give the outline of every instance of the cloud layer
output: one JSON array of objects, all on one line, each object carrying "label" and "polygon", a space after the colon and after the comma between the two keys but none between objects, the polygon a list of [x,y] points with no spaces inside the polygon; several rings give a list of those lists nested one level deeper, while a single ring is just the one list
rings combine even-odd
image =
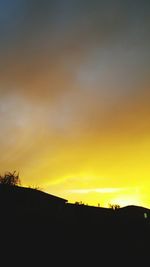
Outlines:
[{"label": "cloud layer", "polygon": [[[148,151],[149,145],[150,125],[149,121],[150,111],[149,103],[150,67],[150,55],[149,51],[150,43],[149,33],[150,29],[150,21],[149,16],[150,6],[149,1],[123,1],[73,0],[33,1],[5,0],[0,3],[0,100],[0,115],[1,127],[0,131],[1,163],[1,171],[19,169],[22,174],[24,183],[39,184],[46,187],[58,180],[62,187],[61,194],[65,188],[65,179],[76,177],[83,177],[89,174],[97,178],[90,178],[89,185],[94,189],[96,183],[99,189],[101,181],[101,176],[108,177],[112,174],[112,182],[116,178],[114,187],[120,186],[120,177],[126,177],[122,183],[123,188],[132,184],[131,179],[135,179],[134,184],[140,184],[138,173],[144,177],[145,184],[149,183],[147,177],[150,172],[146,159],[150,156]],[[78,188],[79,180],[70,185],[70,190]],[[135,157],[132,160],[131,154]],[[118,171],[118,161],[120,166]],[[106,182],[109,189],[109,183]],[[140,161],[141,165],[137,166]]]}]

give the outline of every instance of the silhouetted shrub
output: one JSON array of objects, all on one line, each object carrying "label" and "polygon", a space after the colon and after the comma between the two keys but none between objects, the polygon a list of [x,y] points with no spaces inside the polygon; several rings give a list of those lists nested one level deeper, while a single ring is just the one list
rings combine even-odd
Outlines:
[{"label": "silhouetted shrub", "polygon": [[83,205],[85,204],[81,201],[78,202],[77,200],[75,203],[77,205]]},{"label": "silhouetted shrub", "polygon": [[12,172],[14,173],[8,172],[7,171],[4,175],[0,175],[0,184],[8,185],[10,186],[14,186],[21,185],[21,180],[20,182],[19,174],[16,174],[16,171]]},{"label": "silhouetted shrub", "polygon": [[32,186],[32,190],[33,189],[41,191],[43,190],[43,188],[39,186]]},{"label": "silhouetted shrub", "polygon": [[39,186],[36,186],[32,185],[34,186],[30,185],[29,184],[28,188],[40,191],[43,191],[43,188]]},{"label": "silhouetted shrub", "polygon": [[109,204],[109,208],[113,209],[114,210],[121,208],[120,207],[120,205],[116,204]]}]

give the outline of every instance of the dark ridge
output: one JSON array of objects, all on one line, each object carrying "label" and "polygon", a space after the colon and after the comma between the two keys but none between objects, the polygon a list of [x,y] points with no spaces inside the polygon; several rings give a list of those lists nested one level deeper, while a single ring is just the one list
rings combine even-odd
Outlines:
[{"label": "dark ridge", "polygon": [[126,266],[135,265],[148,259],[149,247],[147,243],[150,239],[150,210],[146,208],[137,206],[129,206],[114,210],[107,208],[82,205],[68,203],[66,199],[51,195],[35,189],[16,186],[12,186],[0,185],[0,219],[1,255],[5,255],[5,263],[8,258],[6,253],[13,255],[11,259],[15,264],[20,257],[25,261],[28,260],[26,264],[36,266],[41,261],[42,266],[45,266],[44,261],[48,261],[53,267],[55,263],[58,266],[84,266],[88,264],[92,266],[100,266],[107,266],[114,265],[123,266],[119,259],[122,257],[123,264],[126,263]]},{"label": "dark ridge", "polygon": [[57,196],[52,195],[37,189],[24,187],[20,186],[12,186],[0,184],[0,191],[1,195],[2,193],[6,194],[8,192],[9,194],[12,193],[17,195],[22,198],[26,196],[27,195],[32,198],[37,198],[46,199],[52,201],[56,201],[67,202],[67,200]]},{"label": "dark ridge", "polygon": [[150,210],[150,209],[146,208],[147,207],[133,205],[129,205],[121,208],[123,210],[127,209],[134,210],[146,210],[144,211],[148,210],[146,211]]}]

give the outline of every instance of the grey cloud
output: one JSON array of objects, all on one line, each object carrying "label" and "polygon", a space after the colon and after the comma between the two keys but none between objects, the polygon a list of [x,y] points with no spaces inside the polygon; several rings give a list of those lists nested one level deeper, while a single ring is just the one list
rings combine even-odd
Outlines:
[{"label": "grey cloud", "polygon": [[59,94],[73,87],[75,73],[70,71],[73,66],[77,70],[93,50],[103,50],[106,46],[111,49],[111,45],[122,46],[122,42],[128,41],[129,46],[135,46],[131,37],[134,35],[134,39],[136,43],[141,43],[148,38],[149,20],[148,5],[147,1],[142,1],[142,10],[138,0],[135,11],[135,1],[125,1],[94,1],[82,1],[77,0],[67,1],[68,0],[60,1],[33,1],[15,1],[14,5],[11,4],[12,9],[6,5],[3,7],[5,15],[2,20],[1,29],[3,34],[1,34],[1,41],[4,41],[4,46],[0,49],[1,57],[1,61],[0,65],[1,71],[1,90],[7,90],[22,92],[33,99],[44,96],[46,97]]},{"label": "grey cloud", "polygon": [[[89,118],[95,115],[96,124],[102,114],[107,115],[104,111],[109,112],[112,108],[112,104],[121,102],[124,97],[133,94],[129,91],[135,91],[137,87],[137,83],[142,84],[143,79],[148,80],[149,56],[149,1],[114,1],[78,0],[36,1],[31,1],[14,1],[15,4],[8,7],[4,6],[3,11],[5,13],[2,18],[1,29],[3,33],[0,38],[4,41],[4,46],[2,46],[0,52],[1,56],[0,69],[0,88],[1,102],[3,101],[3,97],[12,94],[20,96],[26,99],[25,105],[29,107],[31,103],[38,102],[38,105],[44,110],[48,104],[50,106],[55,106],[54,110],[58,110],[49,121],[53,124],[55,120],[59,130],[59,111],[63,110],[64,118],[61,123],[64,124],[74,123],[81,127],[80,121],[85,123],[85,117]],[[66,96],[66,109],[65,104],[61,104],[59,99]],[[13,121],[10,116],[7,121]],[[36,110],[35,105],[32,106]],[[77,123],[77,116],[79,119]]]}]

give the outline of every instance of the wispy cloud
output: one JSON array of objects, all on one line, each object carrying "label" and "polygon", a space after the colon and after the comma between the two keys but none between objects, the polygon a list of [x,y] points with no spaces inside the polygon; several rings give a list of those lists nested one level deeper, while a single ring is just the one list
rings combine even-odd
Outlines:
[{"label": "wispy cloud", "polygon": [[81,194],[96,193],[104,193],[102,194],[109,193],[114,193],[122,191],[126,191],[128,189],[124,188],[89,188],[91,189],[87,188],[89,189],[77,189],[69,190],[70,193]]}]

